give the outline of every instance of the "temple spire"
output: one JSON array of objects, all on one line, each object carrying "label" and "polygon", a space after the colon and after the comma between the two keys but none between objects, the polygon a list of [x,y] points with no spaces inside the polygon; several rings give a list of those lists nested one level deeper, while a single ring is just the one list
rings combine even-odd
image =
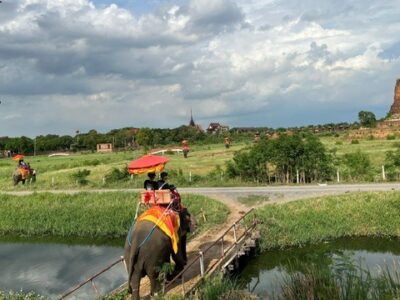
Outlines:
[{"label": "temple spire", "polygon": [[194,120],[193,121],[192,108],[191,110],[191,116],[189,126],[194,127],[196,126]]}]

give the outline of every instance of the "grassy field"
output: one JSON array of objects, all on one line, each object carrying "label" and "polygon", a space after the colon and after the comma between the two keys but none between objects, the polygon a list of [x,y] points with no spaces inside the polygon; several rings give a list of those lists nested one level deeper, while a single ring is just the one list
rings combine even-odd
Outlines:
[{"label": "grassy field", "polygon": [[384,164],[385,157],[385,153],[391,150],[395,150],[396,146],[400,144],[400,140],[385,140],[387,139],[379,140],[358,140],[359,144],[352,144],[344,135],[337,137],[321,137],[321,142],[325,145],[327,149],[336,149],[339,157],[347,153],[353,153],[359,151],[367,153],[374,167],[379,168]]},{"label": "grassy field", "polygon": [[[71,178],[71,174],[83,169],[87,169],[91,171],[88,177],[89,182],[86,188],[128,188],[141,187],[146,175],[134,176],[132,180],[110,184],[104,183],[103,178],[114,168],[124,169],[133,160],[143,155],[142,151],[130,151],[128,152],[104,153],[72,154],[68,156],[51,157],[45,156],[36,156],[26,157],[25,161],[29,162],[33,168],[37,169],[37,181],[34,186],[18,187],[21,189],[51,189],[82,188]],[[165,155],[171,159],[166,168],[168,170],[181,171],[183,176],[188,180],[191,173],[193,180],[197,175],[204,176],[218,166],[223,168],[226,161],[233,157],[234,152],[244,147],[245,144],[234,145],[229,149],[225,149],[223,145],[219,145],[198,146],[192,147],[186,160],[182,154],[175,154]],[[15,189],[12,184],[12,174],[16,166],[16,162],[10,159],[0,159],[0,190],[11,190]],[[174,184],[174,178],[170,175],[170,182]]]},{"label": "grassy field", "polygon": [[[37,236],[99,238],[122,238],[126,236],[134,216],[138,194],[134,193],[115,192],[111,193],[79,193],[71,195],[66,194],[37,193],[27,196],[15,196],[0,194],[0,236],[26,236],[33,237]],[[200,231],[224,222],[227,215],[228,209],[221,203],[203,196],[187,194],[182,196],[182,201],[193,215],[198,217]],[[208,208],[204,211],[207,221],[206,223],[201,216],[203,206]]]},{"label": "grassy field", "polygon": [[[124,169],[133,160],[143,155],[142,151],[130,151],[128,152],[107,153],[101,154],[95,153],[75,154],[65,157],[32,156],[25,159],[38,171],[37,182],[34,186],[17,187],[17,189],[39,189],[100,188],[141,188],[146,175],[134,176],[130,180],[114,182],[105,182],[104,178],[113,168]],[[251,145],[250,140],[249,143],[233,144],[230,149],[225,149],[222,144],[216,144],[192,147],[187,160],[180,154],[167,154],[170,160],[165,169],[172,171],[169,181],[178,186],[217,186],[226,185],[231,186],[249,184],[237,181],[226,180],[223,176],[207,180],[207,175],[218,167],[224,169],[226,161],[231,160],[235,152]],[[343,135],[338,137],[320,137],[323,144],[330,150],[335,149],[338,156],[359,151],[367,153],[372,162],[376,179],[379,180],[381,166],[384,162],[386,152],[393,149],[400,144],[400,140],[359,140],[359,144],[353,144]],[[17,163],[10,159],[0,159],[0,190],[14,190],[11,177]],[[90,170],[89,181],[87,185],[81,187],[70,175],[84,169]],[[179,182],[175,175],[181,173]]]},{"label": "grassy field", "polygon": [[267,205],[258,210],[257,214],[261,221],[262,249],[277,248],[282,248],[290,246],[299,246],[306,243],[316,243],[326,240],[349,236],[369,236],[400,237],[400,192],[377,192],[375,193],[352,193],[339,196],[331,196],[311,199],[282,204]]}]

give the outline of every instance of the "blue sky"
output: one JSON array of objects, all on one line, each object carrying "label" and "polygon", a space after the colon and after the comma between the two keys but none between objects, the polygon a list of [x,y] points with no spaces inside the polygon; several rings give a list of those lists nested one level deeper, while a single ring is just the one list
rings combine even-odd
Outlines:
[{"label": "blue sky", "polygon": [[132,1],[46,0],[4,0],[0,7],[0,126],[0,136],[33,136],[41,134],[73,134],[78,129],[83,132],[93,129],[103,132],[127,126],[173,128],[189,122],[191,108],[196,122],[205,127],[211,122],[220,122],[232,126],[259,126],[282,127],[356,120],[359,110],[371,110],[379,117],[385,116],[393,100],[394,84],[400,73],[400,0],[307,1],[293,0],[164,0]]}]

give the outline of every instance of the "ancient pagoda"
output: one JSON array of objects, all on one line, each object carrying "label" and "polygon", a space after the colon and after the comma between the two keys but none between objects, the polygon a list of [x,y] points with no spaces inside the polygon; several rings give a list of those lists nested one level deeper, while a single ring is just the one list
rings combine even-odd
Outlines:
[{"label": "ancient pagoda", "polygon": [[389,115],[389,119],[400,119],[400,79],[397,79],[395,88],[394,93],[394,101],[390,109]]}]

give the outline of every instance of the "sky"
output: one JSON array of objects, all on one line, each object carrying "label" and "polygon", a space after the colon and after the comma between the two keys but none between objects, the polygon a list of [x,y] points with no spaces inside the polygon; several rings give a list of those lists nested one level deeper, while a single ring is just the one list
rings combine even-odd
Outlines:
[{"label": "sky", "polygon": [[392,104],[395,83],[400,74],[400,0],[263,0],[91,0],[3,0],[0,7],[0,136],[34,136],[44,134],[63,134],[74,135],[76,131],[86,132],[92,129],[102,132],[124,127],[172,128],[189,123],[191,109],[195,122],[204,127],[211,122],[219,122],[234,127],[255,126],[284,127],[356,121],[360,110],[373,111],[378,118],[384,117]]}]

